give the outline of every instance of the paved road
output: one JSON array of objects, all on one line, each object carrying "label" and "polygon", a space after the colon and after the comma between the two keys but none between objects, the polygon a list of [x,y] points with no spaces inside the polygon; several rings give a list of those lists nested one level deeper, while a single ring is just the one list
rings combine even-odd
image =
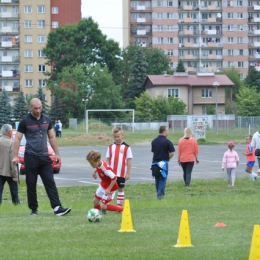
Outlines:
[{"label": "paved road", "polygon": [[[93,170],[86,160],[87,153],[92,149],[98,150],[102,153],[102,157],[105,158],[107,146],[82,146],[80,147],[60,147],[60,151],[62,159],[62,167],[60,173],[55,175],[55,180],[58,187],[66,186],[93,185],[98,185],[99,180],[95,180],[91,177]],[[225,178],[225,173],[221,169],[221,163],[223,155],[227,148],[227,145],[199,145],[200,152],[199,157],[200,163],[194,166],[192,175],[192,179],[204,179]],[[131,147],[134,157],[132,163],[131,179],[126,183],[131,184],[155,182],[151,176],[150,167],[152,156],[149,143],[146,145],[135,145]],[[175,154],[169,165],[170,169],[169,172],[168,181],[182,180],[182,169],[177,163],[177,151]],[[240,157],[240,164],[237,170],[237,178],[246,176],[244,169],[245,167],[246,159],[242,152],[245,150],[245,145],[236,145],[235,149],[238,153]],[[42,185],[40,177],[38,183]],[[257,165],[253,168],[257,171]]]}]

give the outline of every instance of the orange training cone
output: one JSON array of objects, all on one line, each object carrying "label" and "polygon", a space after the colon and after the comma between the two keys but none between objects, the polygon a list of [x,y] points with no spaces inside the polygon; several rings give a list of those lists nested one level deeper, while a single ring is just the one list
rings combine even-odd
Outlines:
[{"label": "orange training cone", "polygon": [[249,260],[253,260],[260,259],[260,225],[254,225],[252,240],[250,249]]},{"label": "orange training cone", "polygon": [[177,244],[173,246],[176,247],[193,247],[193,245],[191,243],[190,232],[189,228],[188,215],[187,210],[183,210],[182,213],[180,225],[178,237],[177,242]]},{"label": "orange training cone", "polygon": [[117,231],[120,232],[136,232],[133,228],[131,213],[129,200],[127,198],[124,203],[124,209],[122,215],[121,229]]},{"label": "orange training cone", "polygon": [[215,226],[216,227],[226,227],[226,225],[222,222],[217,222]]}]

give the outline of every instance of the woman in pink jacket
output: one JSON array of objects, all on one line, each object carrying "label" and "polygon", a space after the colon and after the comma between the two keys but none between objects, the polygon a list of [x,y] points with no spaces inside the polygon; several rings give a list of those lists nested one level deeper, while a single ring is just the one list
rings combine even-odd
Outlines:
[{"label": "woman in pink jacket", "polygon": [[236,169],[239,163],[239,157],[237,153],[234,149],[234,143],[233,141],[229,141],[228,144],[228,149],[224,154],[222,162],[222,168],[223,172],[225,167],[226,168],[227,174],[228,187],[230,187],[230,181],[231,183],[231,187],[234,188],[235,181],[235,177]]},{"label": "woman in pink jacket", "polygon": [[184,182],[186,187],[189,187],[191,179],[191,175],[194,164],[195,159],[197,164],[198,162],[199,164],[198,155],[199,151],[198,146],[196,141],[197,140],[192,137],[192,132],[191,128],[185,128],[184,131],[184,136],[179,140],[178,147],[178,162],[181,166],[183,170],[183,176]]}]

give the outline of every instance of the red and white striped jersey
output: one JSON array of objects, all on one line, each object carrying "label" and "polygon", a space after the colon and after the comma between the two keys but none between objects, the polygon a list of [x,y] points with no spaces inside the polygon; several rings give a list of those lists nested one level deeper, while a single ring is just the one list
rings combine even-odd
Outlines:
[{"label": "red and white striped jersey", "polygon": [[[107,189],[109,186],[112,180],[116,179],[117,178],[115,174],[112,170],[111,168],[105,161],[101,160],[102,163],[101,166],[96,168],[98,174],[101,180],[100,185],[105,189]],[[113,187],[112,187],[111,191],[114,191],[118,189],[118,186],[117,181]]]},{"label": "red and white striped jersey", "polygon": [[118,144],[114,143],[109,145],[107,150],[106,157],[109,159],[111,168],[112,168],[114,173],[119,177],[121,177],[125,178],[127,171],[127,159],[133,158],[132,152],[130,146],[124,142],[120,143],[122,144]]}]

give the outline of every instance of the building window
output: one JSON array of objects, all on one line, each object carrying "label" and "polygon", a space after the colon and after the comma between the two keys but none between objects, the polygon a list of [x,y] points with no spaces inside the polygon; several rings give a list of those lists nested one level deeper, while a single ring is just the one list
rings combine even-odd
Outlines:
[{"label": "building window", "polygon": [[157,25],[157,31],[163,31],[163,25]]},{"label": "building window", "polygon": [[58,7],[52,7],[52,14],[58,14]]},{"label": "building window", "polygon": [[25,35],[25,43],[32,43],[33,42],[32,39],[32,35]]},{"label": "building window", "polygon": [[158,43],[157,41],[157,43],[159,44],[163,44],[163,37],[159,37],[161,38],[157,38]]},{"label": "building window", "polygon": [[239,55],[243,55],[243,49],[240,49],[239,51]]},{"label": "building window", "polygon": [[46,57],[46,56],[43,50],[38,50],[38,57]]},{"label": "building window", "polygon": [[172,97],[176,98],[179,98],[179,89],[168,89],[168,97],[174,96]]},{"label": "building window", "polygon": [[167,19],[173,19],[174,17],[173,13],[167,13]]},{"label": "building window", "polygon": [[230,68],[234,67],[234,62],[228,62],[228,68]]},{"label": "building window", "polygon": [[174,50],[168,50],[167,53],[168,56],[173,56],[174,54]]},{"label": "building window", "polygon": [[25,86],[28,87],[33,87],[33,80],[31,79],[26,79],[25,82]]},{"label": "building window", "polygon": [[53,29],[58,28],[58,21],[53,21],[52,23],[52,27]]},{"label": "building window", "polygon": [[33,56],[33,50],[25,50],[24,53],[24,57],[27,58],[32,58]]},{"label": "building window", "polygon": [[244,66],[243,67],[243,62],[238,62],[238,68],[243,68]]},{"label": "building window", "polygon": [[243,19],[243,13],[237,13],[237,18],[239,19]]},{"label": "building window", "polygon": [[30,20],[25,20],[24,24],[24,28],[32,28],[32,21]]},{"label": "building window", "polygon": [[172,25],[168,25],[167,28],[168,31],[174,31],[174,26]]},{"label": "building window", "polygon": [[25,72],[33,72],[33,66],[31,65],[25,65]]},{"label": "building window", "polygon": [[24,6],[24,13],[28,13],[26,14],[32,13],[32,6]]},{"label": "building window", "polygon": [[173,68],[174,63],[172,62],[170,62],[169,65],[170,68]]},{"label": "building window", "polygon": [[233,0],[228,0],[227,3],[228,8],[229,7],[233,6]]},{"label": "building window", "polygon": [[157,13],[157,19],[163,19],[163,13]]},{"label": "building window", "polygon": [[46,83],[45,79],[39,79],[39,87],[46,87]]},{"label": "building window", "polygon": [[39,65],[38,68],[38,72],[46,72],[46,68],[45,65]]},{"label": "building window", "polygon": [[232,25],[228,25],[228,31],[234,31],[234,26]]},{"label": "building window", "polygon": [[45,13],[45,6],[44,5],[41,5],[37,6],[37,13]]},{"label": "building window", "polygon": [[233,19],[233,13],[227,13],[227,18],[229,19]]},{"label": "building window", "polygon": [[202,97],[205,98],[212,98],[212,89],[202,89]]},{"label": "building window", "polygon": [[243,1],[237,1],[237,6],[243,6]]},{"label": "building window", "polygon": [[173,1],[167,1],[167,6],[171,6],[172,8],[173,4]]},{"label": "building window", "polygon": [[150,1],[145,1],[145,5],[146,7],[150,7],[151,5]]},{"label": "building window", "polygon": [[159,7],[163,6],[163,1],[157,1],[157,7]]},{"label": "building window", "polygon": [[171,37],[169,38],[168,39],[168,44],[172,44],[173,42],[173,38]]},{"label": "building window", "polygon": [[233,43],[234,42],[233,37],[228,37],[228,43]]},{"label": "building window", "polygon": [[37,39],[38,41],[38,43],[45,43],[46,41],[46,37],[43,35],[38,35]]},{"label": "building window", "polygon": [[228,50],[228,56],[233,56],[234,55],[233,50]]},{"label": "building window", "polygon": [[243,37],[238,37],[238,43],[241,43],[239,44],[243,43]]},{"label": "building window", "polygon": [[45,28],[45,20],[38,20],[37,23],[37,28]]}]

